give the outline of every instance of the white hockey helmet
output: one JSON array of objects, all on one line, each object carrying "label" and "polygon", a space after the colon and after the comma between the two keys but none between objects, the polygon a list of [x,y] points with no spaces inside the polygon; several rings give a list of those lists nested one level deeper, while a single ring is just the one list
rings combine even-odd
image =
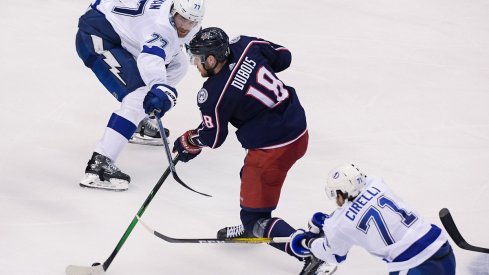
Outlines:
[{"label": "white hockey helmet", "polygon": [[331,170],[326,181],[325,191],[329,199],[336,199],[338,190],[345,194],[349,197],[356,197],[362,190],[366,185],[366,175],[364,174],[357,168],[352,164],[346,164],[337,167]]},{"label": "white hockey helmet", "polygon": [[203,19],[205,11],[204,0],[173,0],[173,6],[171,10],[171,13],[174,17],[176,12],[186,19],[195,22],[200,23]]}]

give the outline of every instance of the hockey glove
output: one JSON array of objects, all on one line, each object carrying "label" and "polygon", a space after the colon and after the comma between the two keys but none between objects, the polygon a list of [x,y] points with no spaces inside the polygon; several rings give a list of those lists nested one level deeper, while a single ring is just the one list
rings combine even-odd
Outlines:
[{"label": "hockey glove", "polygon": [[320,235],[324,235],[323,227],[325,220],[329,218],[329,215],[324,213],[318,212],[316,212],[309,221],[308,224],[309,231],[316,234]]},{"label": "hockey glove", "polygon": [[150,114],[153,112],[160,118],[170,109],[175,106],[178,94],[175,88],[167,85],[162,84],[158,84],[153,86],[151,90],[148,92],[143,101],[143,106],[145,113]]},{"label": "hockey glove", "polygon": [[298,229],[295,233],[291,235],[290,247],[292,251],[297,257],[304,258],[311,256],[310,246],[314,240],[315,240],[320,236],[317,234],[315,234],[311,232],[306,232],[306,231],[302,229]]},{"label": "hockey glove", "polygon": [[174,143],[173,153],[174,153],[178,152],[180,161],[187,162],[192,159],[196,157],[201,151],[203,146],[199,146],[197,142],[193,139],[195,136],[193,130],[189,130],[179,137]]}]

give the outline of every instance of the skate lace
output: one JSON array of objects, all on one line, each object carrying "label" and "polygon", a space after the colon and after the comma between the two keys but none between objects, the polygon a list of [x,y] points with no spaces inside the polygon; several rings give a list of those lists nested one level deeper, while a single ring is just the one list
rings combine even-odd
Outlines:
[{"label": "skate lace", "polygon": [[308,273],[305,273],[309,267],[309,266],[311,263],[311,257],[307,258],[304,261],[303,268],[300,274],[301,275],[306,274]]},{"label": "skate lace", "polygon": [[316,272],[316,274],[321,275],[325,275],[330,274],[333,270],[334,272],[335,266],[326,262],[323,262],[318,268]]},{"label": "skate lace", "polygon": [[154,122],[153,119],[149,117],[143,120],[143,124],[146,125],[144,126],[154,131],[157,131],[158,129],[158,127],[155,120]]},{"label": "skate lace", "polygon": [[316,271],[319,264],[319,259],[318,259],[313,256],[311,256],[307,258],[306,257],[302,271],[300,274],[301,275],[309,275],[316,274],[315,270]]},{"label": "skate lace", "polygon": [[304,266],[300,274],[301,275],[327,275],[336,270],[336,266],[328,263],[322,260],[315,257],[316,256],[312,256],[310,257],[305,259]]},{"label": "skate lace", "polygon": [[100,157],[95,159],[95,161],[94,166],[100,169],[102,168],[112,173],[117,172],[121,171],[120,170],[110,159],[104,156],[100,156]]},{"label": "skate lace", "polygon": [[228,227],[227,230],[227,237],[230,238],[240,237],[244,233],[244,229],[242,225],[239,225],[237,226]]}]

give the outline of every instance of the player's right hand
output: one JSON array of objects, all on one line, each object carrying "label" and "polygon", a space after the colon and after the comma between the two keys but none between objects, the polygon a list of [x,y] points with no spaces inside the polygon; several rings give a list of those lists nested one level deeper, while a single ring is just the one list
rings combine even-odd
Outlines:
[{"label": "player's right hand", "polygon": [[175,140],[174,144],[173,153],[174,153],[178,152],[179,156],[179,160],[183,162],[187,162],[192,159],[196,157],[201,152],[202,148],[201,146],[197,145],[197,143],[192,140],[193,132],[192,130],[188,130],[182,135],[177,139]]},{"label": "player's right hand", "polygon": [[298,229],[295,233],[291,235],[290,246],[291,249],[293,253],[297,256],[301,258],[305,258],[311,256],[310,245],[311,243],[319,237],[318,235],[311,232],[306,232],[306,231],[302,229]]}]

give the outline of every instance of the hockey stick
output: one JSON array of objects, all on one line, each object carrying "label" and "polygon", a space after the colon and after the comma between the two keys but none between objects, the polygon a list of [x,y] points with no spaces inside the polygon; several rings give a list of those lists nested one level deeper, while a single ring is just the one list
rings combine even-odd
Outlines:
[{"label": "hockey stick", "polygon": [[[91,266],[81,266],[71,265],[67,266],[66,271],[66,275],[95,275],[102,274],[106,271],[117,254],[134,228],[138,221],[138,218],[142,216],[145,211],[147,207],[154,197],[170,173],[170,167],[168,167],[158,181],[144,202],[128,227],[124,233],[122,237],[113,251],[107,259],[102,265],[99,263],[95,263]],[[178,154],[171,162],[175,166],[179,160]]]},{"label": "hockey stick", "polygon": [[160,117],[161,111],[157,110],[155,110],[155,116],[157,119],[160,132],[160,133],[164,133],[166,134],[161,134],[161,136],[163,143],[165,147],[165,150],[171,171],[174,179],[180,184],[184,187],[196,193],[200,194],[204,196],[211,197],[210,195],[197,191],[193,189],[183,182],[179,177],[176,172],[176,170],[171,160],[172,160],[167,138],[166,133],[164,130],[164,127]]},{"label": "hockey stick", "polygon": [[153,229],[146,224],[140,217],[136,216],[139,220],[140,224],[149,232],[159,238],[167,242],[174,243],[237,243],[256,244],[265,243],[269,244],[274,243],[285,243],[290,241],[289,237],[262,238],[249,237],[229,238],[224,239],[210,238],[173,238],[165,235]]},{"label": "hockey stick", "polygon": [[484,253],[489,253],[489,248],[486,248],[478,247],[468,244],[462,236],[457,227],[448,209],[444,208],[439,211],[439,216],[443,225],[450,236],[455,243],[461,248],[466,250]]}]

